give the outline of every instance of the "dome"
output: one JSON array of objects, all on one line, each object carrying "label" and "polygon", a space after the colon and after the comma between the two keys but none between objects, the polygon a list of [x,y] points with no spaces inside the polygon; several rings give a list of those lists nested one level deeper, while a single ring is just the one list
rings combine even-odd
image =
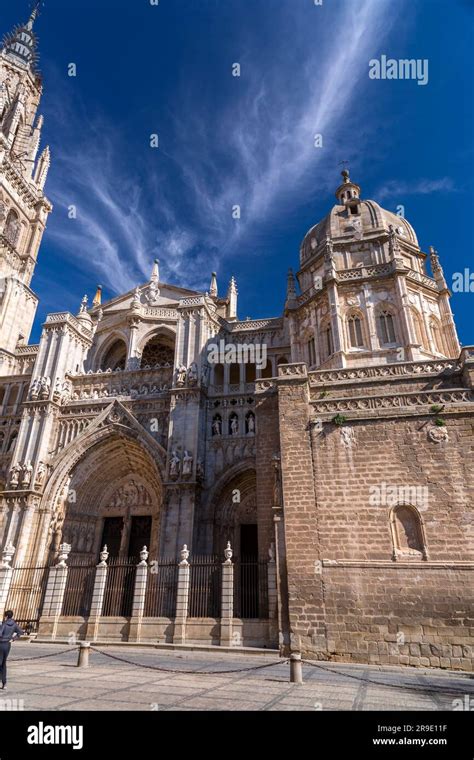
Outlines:
[{"label": "dome", "polygon": [[413,246],[419,247],[417,237],[413,228],[407,220],[390,211],[383,208],[376,202],[372,200],[360,200],[359,194],[360,190],[359,186],[350,181],[348,172],[343,172],[344,181],[335,194],[340,202],[334,206],[326,217],[309,230],[303,239],[300,250],[302,262],[312,256],[319,245],[329,238],[335,243],[350,243],[373,238],[386,233],[393,227],[402,240],[404,239]]}]

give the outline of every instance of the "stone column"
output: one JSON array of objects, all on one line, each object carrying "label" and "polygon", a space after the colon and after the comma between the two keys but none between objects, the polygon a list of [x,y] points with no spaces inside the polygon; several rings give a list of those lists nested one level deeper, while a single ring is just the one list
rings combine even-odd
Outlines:
[{"label": "stone column", "polygon": [[13,569],[11,566],[11,561],[15,552],[15,547],[10,543],[5,546],[2,552],[2,558],[0,566],[0,617],[2,620],[5,611],[7,599],[12,579]]},{"label": "stone column", "polygon": [[232,646],[233,613],[233,595],[234,573],[234,566],[232,562],[232,549],[229,541],[224,554],[226,558],[222,566],[221,609],[220,646]]},{"label": "stone column", "polygon": [[60,545],[60,551],[57,564],[50,568],[39,628],[40,635],[46,634],[48,638],[55,639],[56,637],[59,620],[62,610],[67,579],[68,570],[66,562],[71,549],[71,545],[65,543]]},{"label": "stone column", "polygon": [[140,553],[140,563],[137,565],[132,610],[132,615],[130,623],[129,641],[139,642],[140,638],[141,628],[144,611],[146,590],[148,574],[148,568],[147,561],[149,553],[145,545]]},{"label": "stone column", "polygon": [[176,613],[173,637],[173,643],[185,643],[186,635],[186,622],[188,614],[189,587],[190,583],[190,566],[188,562],[189,552],[185,543],[181,552],[181,560],[179,564]]},{"label": "stone column", "polygon": [[93,593],[89,618],[87,626],[86,639],[95,641],[98,637],[99,625],[102,614],[107,574],[107,560],[109,555],[106,544],[100,554],[100,563],[97,565],[96,570]]}]

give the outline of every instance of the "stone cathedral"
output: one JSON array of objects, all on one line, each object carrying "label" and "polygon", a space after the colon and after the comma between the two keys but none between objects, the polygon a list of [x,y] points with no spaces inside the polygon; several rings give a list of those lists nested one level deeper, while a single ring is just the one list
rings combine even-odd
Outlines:
[{"label": "stone cathedral", "polygon": [[[120,568],[120,558],[170,564],[189,557],[191,577],[204,594],[211,585],[192,568],[235,562],[234,582],[242,597],[229,622],[240,635],[229,640],[236,645],[274,647],[320,659],[472,669],[474,633],[474,519],[473,514],[474,346],[459,346],[445,275],[435,248],[424,253],[409,222],[362,196],[361,188],[344,169],[333,207],[302,239],[297,274],[289,273],[280,316],[240,321],[235,279],[222,294],[214,272],[205,294],[161,281],[158,261],[150,262],[150,280],[104,303],[99,288],[90,303],[85,296],[76,314],[60,311],[47,315],[38,345],[28,342],[38,301],[34,291],[34,275],[42,238],[52,206],[45,192],[51,152],[41,144],[41,78],[37,68],[36,11],[3,39],[0,57],[0,535],[4,568],[48,568],[61,555],[72,568],[93,568],[107,556],[110,567]],[[157,607],[152,595],[163,587],[154,579],[137,640],[174,641],[176,610]],[[219,643],[220,608],[199,608],[189,614],[186,642]],[[68,605],[59,610],[54,635],[86,634],[89,610],[77,606],[67,588]],[[106,600],[100,621],[102,636],[132,639],[130,618]],[[246,361],[210,361],[210,345],[232,346]],[[264,347],[266,362],[251,361],[256,349]],[[41,605],[29,617],[42,621]],[[177,580],[170,571],[168,587]]]}]

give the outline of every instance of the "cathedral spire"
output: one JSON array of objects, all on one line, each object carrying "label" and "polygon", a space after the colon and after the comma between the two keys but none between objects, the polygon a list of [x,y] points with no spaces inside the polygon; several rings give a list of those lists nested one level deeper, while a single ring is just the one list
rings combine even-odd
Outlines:
[{"label": "cathedral spire", "polygon": [[234,276],[232,276],[229,285],[227,295],[228,302],[227,311],[227,319],[237,319],[237,300],[238,292]]},{"label": "cathedral spire", "polygon": [[34,24],[39,13],[41,3],[38,0],[34,5],[28,20],[25,24],[21,24],[17,26],[8,34],[4,38],[1,46],[5,53],[13,62],[27,67],[36,72],[36,65],[38,58],[37,49],[38,43],[36,35],[33,30]]}]

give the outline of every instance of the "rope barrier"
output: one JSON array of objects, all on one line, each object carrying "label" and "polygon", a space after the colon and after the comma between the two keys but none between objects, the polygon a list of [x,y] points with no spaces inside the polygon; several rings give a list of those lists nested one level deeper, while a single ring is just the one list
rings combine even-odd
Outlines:
[{"label": "rope barrier", "polygon": [[288,663],[289,659],[281,660],[274,662],[245,668],[226,670],[215,671],[195,670],[173,669],[138,663],[111,654],[100,650],[95,647],[91,646],[91,650],[110,658],[136,667],[178,674],[205,675],[216,675],[238,673],[243,672],[254,671],[272,667],[276,665]]},{"label": "rope barrier", "polygon": [[[401,685],[382,682],[345,672],[340,672],[336,670],[319,665],[312,661],[306,660],[301,660],[305,665],[309,665],[323,671],[338,675],[346,678],[350,678],[358,681],[372,684],[377,686],[412,691],[419,693],[421,692],[427,694],[431,693],[436,694],[440,694],[440,689],[428,688],[421,686]],[[462,691],[456,689],[440,687],[445,694],[450,694],[455,695],[461,693],[465,693],[465,689],[461,690]]]},{"label": "rope barrier", "polygon": [[72,646],[67,649],[57,652],[40,655],[34,657],[16,658],[9,658],[8,662],[24,662],[34,660],[41,659],[58,655],[78,650],[79,646],[72,647]]}]

